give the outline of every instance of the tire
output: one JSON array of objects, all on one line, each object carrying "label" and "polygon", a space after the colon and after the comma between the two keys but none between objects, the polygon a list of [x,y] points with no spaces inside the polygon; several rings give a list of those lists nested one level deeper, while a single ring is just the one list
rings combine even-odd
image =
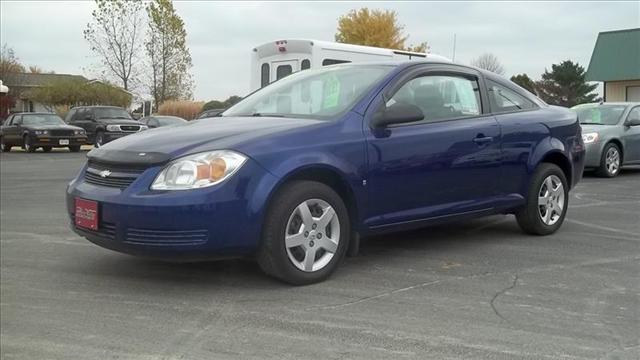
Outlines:
[{"label": "tire", "polygon": [[13,146],[5,144],[1,137],[0,138],[0,152],[10,152],[12,147]]},{"label": "tire", "polygon": [[104,132],[102,131],[98,131],[96,134],[94,142],[94,146],[97,148],[98,148],[104,145]]},{"label": "tire", "polygon": [[70,152],[79,152],[81,148],[81,146],[79,145],[75,145],[67,147],[69,148]]},{"label": "tire", "polygon": [[[563,222],[568,208],[568,186],[565,174],[557,165],[549,163],[541,163],[534,173],[528,191],[526,205],[515,214],[519,225],[524,232],[535,235],[548,235],[553,233],[559,229]],[[556,189],[551,192],[546,191],[549,188]],[[562,188],[557,187],[558,183]]]},{"label": "tire", "polygon": [[52,147],[50,146],[43,146],[42,148],[44,152],[50,152],[52,149]]},{"label": "tire", "polygon": [[596,170],[596,175],[602,177],[610,178],[614,177],[618,175],[620,171],[622,163],[622,153],[619,147],[614,143],[608,143],[604,148],[601,155],[600,166]]},{"label": "tire", "polygon": [[[323,281],[334,272],[345,255],[349,242],[351,232],[348,211],[341,197],[329,187],[321,183],[310,181],[295,181],[285,185],[274,197],[268,208],[262,232],[262,241],[259,247],[257,261],[264,272],[282,281],[295,285],[304,285]],[[303,214],[305,206],[309,211],[304,222]],[[322,215],[328,216],[325,221],[321,220]],[[289,240],[285,240],[286,234],[290,234]],[[314,261],[304,261],[310,258]],[[321,222],[327,222],[326,226]]]},{"label": "tire", "polygon": [[23,138],[23,148],[24,148],[26,152],[33,153],[36,151],[36,147],[31,144],[31,140],[29,136],[27,135],[26,134]]}]

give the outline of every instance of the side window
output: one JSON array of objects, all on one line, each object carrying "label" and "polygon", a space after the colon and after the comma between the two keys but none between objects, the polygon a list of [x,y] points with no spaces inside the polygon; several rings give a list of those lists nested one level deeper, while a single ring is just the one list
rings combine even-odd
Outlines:
[{"label": "side window", "polygon": [[301,70],[311,69],[310,68],[310,60],[308,59],[303,59],[301,63]]},{"label": "side window", "polygon": [[442,75],[427,75],[410,80],[401,87],[387,103],[387,107],[400,102],[415,105],[421,109],[425,117],[423,121],[433,122],[481,115],[481,104],[478,83],[477,79],[463,77]]},{"label": "side window", "polygon": [[5,121],[3,125],[13,125],[12,122],[15,117],[14,115],[10,115]]},{"label": "side window", "polygon": [[637,106],[631,110],[628,115],[626,120],[635,119],[640,119],[640,106]]},{"label": "side window", "polygon": [[22,116],[20,115],[14,115],[12,123],[12,125],[21,125],[22,123]]},{"label": "side window", "polygon": [[276,72],[276,80],[278,80],[285,77],[289,75],[293,72],[292,67],[291,65],[281,65],[277,67]]},{"label": "side window", "polygon": [[74,116],[77,111],[77,109],[73,108],[75,109],[70,109],[65,118],[65,122],[69,123],[70,122],[72,121]]},{"label": "side window", "polygon": [[270,72],[270,67],[268,63],[264,63],[261,67],[261,87],[263,87],[269,84]]},{"label": "side window", "polygon": [[488,93],[491,103],[493,112],[510,112],[531,109],[535,107],[534,103],[525,97],[510,89],[505,86],[501,85],[488,79],[487,84],[489,93]]},{"label": "side window", "polygon": [[72,121],[75,121],[84,120],[86,112],[86,110],[82,108],[79,108],[74,115]]},{"label": "side window", "polygon": [[322,62],[322,66],[332,65],[337,64],[345,63],[349,63],[352,61],[333,59],[324,59]]}]

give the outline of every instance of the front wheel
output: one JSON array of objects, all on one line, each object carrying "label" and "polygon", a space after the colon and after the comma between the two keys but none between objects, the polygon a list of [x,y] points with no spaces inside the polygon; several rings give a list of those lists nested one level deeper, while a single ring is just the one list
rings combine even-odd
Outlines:
[{"label": "front wheel", "polygon": [[50,152],[52,149],[52,147],[50,146],[43,146],[42,148],[44,152]]},{"label": "front wheel", "polygon": [[601,158],[600,165],[596,171],[597,176],[612,178],[618,175],[621,167],[621,152],[618,146],[614,143],[608,143],[604,148]]},{"label": "front wheel", "polygon": [[104,145],[104,134],[102,131],[98,131],[96,134],[95,140],[94,143],[95,147],[99,148],[100,147]]},{"label": "front wheel", "polygon": [[26,152],[30,153],[34,153],[36,151],[36,147],[32,144],[32,142],[31,138],[27,135],[25,135],[23,139],[24,148]]},{"label": "front wheel", "polygon": [[343,258],[348,246],[350,231],[350,223],[347,209],[341,197],[329,187],[321,183],[309,181],[296,181],[286,185],[276,194],[267,213],[263,230],[262,241],[258,254],[258,263],[266,273],[290,284],[303,285],[322,281],[333,273]]},{"label": "front wheel", "polygon": [[536,235],[548,235],[557,231],[562,224],[564,220],[568,206],[568,187],[566,178],[564,173],[557,165],[549,163],[541,163],[534,173],[528,192],[526,205],[522,209],[515,214],[519,225],[525,232]]},{"label": "front wheel", "polygon": [[1,137],[0,138],[0,152],[10,152],[12,147],[11,145],[6,145]]}]

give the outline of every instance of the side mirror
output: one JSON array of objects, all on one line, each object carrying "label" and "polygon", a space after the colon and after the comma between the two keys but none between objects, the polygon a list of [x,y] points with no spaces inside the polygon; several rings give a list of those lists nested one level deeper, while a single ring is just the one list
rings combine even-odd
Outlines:
[{"label": "side mirror", "polygon": [[424,115],[421,109],[415,105],[403,103],[395,103],[383,110],[379,111],[373,116],[371,125],[375,128],[382,128],[392,124],[409,123],[419,121],[424,119]]},{"label": "side mirror", "polygon": [[640,126],[640,118],[634,117],[635,118],[630,118],[626,121],[625,125],[628,126]]}]

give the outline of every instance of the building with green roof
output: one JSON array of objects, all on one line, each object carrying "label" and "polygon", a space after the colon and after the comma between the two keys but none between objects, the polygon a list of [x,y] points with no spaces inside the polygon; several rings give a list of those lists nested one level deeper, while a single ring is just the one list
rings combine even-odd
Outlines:
[{"label": "building with green roof", "polygon": [[604,83],[604,100],[609,102],[622,101],[640,101],[640,28],[600,32],[597,39],[590,61],[586,76],[586,81],[599,81]]}]

